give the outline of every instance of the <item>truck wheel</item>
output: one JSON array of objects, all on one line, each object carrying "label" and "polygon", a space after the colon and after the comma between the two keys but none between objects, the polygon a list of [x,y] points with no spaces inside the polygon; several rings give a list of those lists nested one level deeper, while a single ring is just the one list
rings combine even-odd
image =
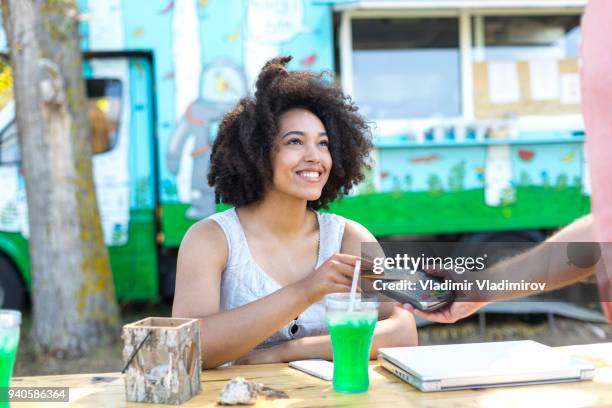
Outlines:
[{"label": "truck wheel", "polygon": [[21,310],[25,307],[27,300],[27,293],[24,283],[18,270],[10,260],[0,253],[0,299],[0,308],[5,309],[10,309]]}]

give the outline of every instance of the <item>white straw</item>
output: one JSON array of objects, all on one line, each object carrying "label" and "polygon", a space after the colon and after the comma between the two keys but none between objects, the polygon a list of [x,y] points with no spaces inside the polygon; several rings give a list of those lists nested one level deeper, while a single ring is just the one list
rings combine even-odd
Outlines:
[{"label": "white straw", "polygon": [[348,312],[352,312],[354,308],[355,299],[356,295],[357,283],[359,279],[360,272],[360,268],[361,262],[359,258],[356,262],[354,270],[350,295],[350,299],[349,303]]}]

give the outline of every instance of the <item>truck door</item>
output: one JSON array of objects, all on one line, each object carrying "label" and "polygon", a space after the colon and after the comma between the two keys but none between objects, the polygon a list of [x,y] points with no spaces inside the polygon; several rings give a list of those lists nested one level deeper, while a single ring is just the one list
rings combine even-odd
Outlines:
[{"label": "truck door", "polygon": [[158,294],[158,288],[155,205],[156,201],[154,161],[154,108],[150,59],[143,55],[128,55],[119,57],[98,55],[87,59],[84,65],[87,85],[95,183],[104,238],[109,250],[116,292],[119,299],[155,299]]}]

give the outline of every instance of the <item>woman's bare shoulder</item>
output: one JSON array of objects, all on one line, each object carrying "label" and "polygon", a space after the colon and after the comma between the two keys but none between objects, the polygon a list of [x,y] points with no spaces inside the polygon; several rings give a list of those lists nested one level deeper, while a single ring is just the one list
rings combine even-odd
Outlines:
[{"label": "woman's bare shoulder", "polygon": [[180,246],[177,260],[176,281],[174,301],[172,312],[173,316],[192,317],[216,313],[219,308],[219,291],[222,274],[227,261],[227,252],[224,233],[220,226],[213,220],[207,219],[198,222],[190,227],[183,238]]},{"label": "woman's bare shoulder", "polygon": [[179,250],[179,258],[196,259],[204,260],[212,266],[217,266],[223,268],[227,262],[228,254],[228,246],[225,234],[219,224],[211,219],[205,219],[197,222],[190,227],[183,238]]}]

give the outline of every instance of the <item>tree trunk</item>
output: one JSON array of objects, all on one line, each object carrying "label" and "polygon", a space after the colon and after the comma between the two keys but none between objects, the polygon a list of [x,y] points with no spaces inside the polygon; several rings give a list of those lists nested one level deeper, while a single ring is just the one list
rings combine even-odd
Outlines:
[{"label": "tree trunk", "polygon": [[17,122],[23,169],[26,185],[30,234],[29,246],[32,272],[33,340],[45,351],[61,356],[79,356],[110,336],[119,336],[118,310],[107,253],[104,245],[93,181],[86,98],[78,36],[77,8],[74,0],[2,0],[5,27],[10,46],[10,54],[13,71]]}]

